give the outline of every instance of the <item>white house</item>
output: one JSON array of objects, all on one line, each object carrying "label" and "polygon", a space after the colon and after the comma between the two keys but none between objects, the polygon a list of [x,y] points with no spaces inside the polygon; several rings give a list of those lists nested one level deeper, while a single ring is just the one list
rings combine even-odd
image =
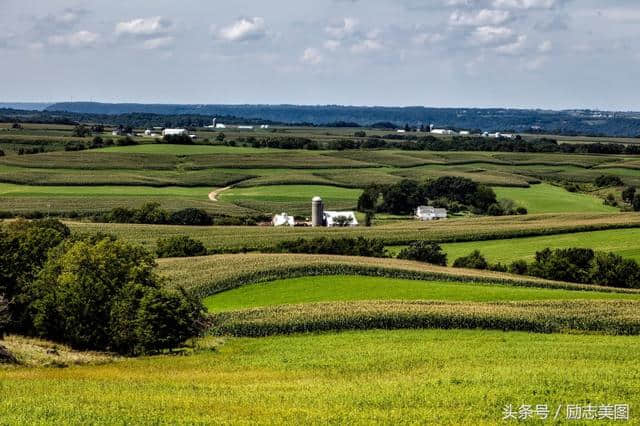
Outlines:
[{"label": "white house", "polygon": [[420,220],[426,221],[443,219],[447,219],[447,210],[442,208],[436,208],[432,206],[419,206],[416,210],[416,218]]},{"label": "white house", "polygon": [[283,212],[283,213],[274,216],[272,220],[273,227],[274,226],[291,226],[291,227],[295,226],[295,220],[293,216],[289,216],[288,214]]},{"label": "white house", "polygon": [[406,133],[406,130],[402,129],[398,129],[397,132],[398,133]]},{"label": "white house", "polygon": [[179,136],[184,135],[188,135],[188,131],[185,129],[172,129],[168,128],[163,130],[162,133],[163,136],[172,135],[177,135]]},{"label": "white house", "polygon": [[222,123],[217,123],[215,126],[216,129],[226,129],[226,125]]},{"label": "white house", "polygon": [[470,131],[461,131],[460,130],[459,135],[463,135],[466,136],[470,135]]},{"label": "white house", "polygon": [[433,129],[432,128],[431,133],[435,134],[446,135],[452,135],[456,133],[452,130],[446,129]]},{"label": "white house", "polygon": [[241,130],[253,130],[254,128],[254,126],[244,125],[240,125],[236,127]]},{"label": "white house", "polygon": [[332,227],[339,226],[339,218],[345,218],[348,222],[348,226],[353,227],[359,225],[354,212],[350,211],[346,212],[330,211],[325,211],[324,214],[325,223],[327,227]]}]

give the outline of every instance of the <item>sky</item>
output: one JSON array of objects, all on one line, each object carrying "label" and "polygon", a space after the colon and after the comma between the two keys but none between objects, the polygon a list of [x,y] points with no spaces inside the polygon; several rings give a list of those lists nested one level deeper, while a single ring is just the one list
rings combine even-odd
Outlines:
[{"label": "sky", "polygon": [[518,108],[640,110],[638,87],[640,72],[640,0],[224,0],[0,0],[0,102],[20,101],[31,102],[76,101],[211,104],[317,104],[458,107],[511,107]]}]

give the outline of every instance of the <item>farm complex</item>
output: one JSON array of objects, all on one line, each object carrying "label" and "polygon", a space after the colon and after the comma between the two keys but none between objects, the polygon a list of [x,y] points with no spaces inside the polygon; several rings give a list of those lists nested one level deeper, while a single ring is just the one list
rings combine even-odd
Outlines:
[{"label": "farm complex", "polygon": [[[593,408],[595,415],[630,415],[640,403],[635,365],[640,351],[640,195],[640,155],[628,152],[534,152],[540,144],[633,147],[638,141],[596,138],[583,142],[523,134],[511,137],[355,128],[276,126],[226,126],[214,125],[184,129],[132,128],[129,136],[107,126],[82,133],[77,125],[14,123],[0,124],[0,203],[2,248],[43,244],[35,235],[50,235],[57,240],[25,276],[4,275],[12,301],[32,300],[33,320],[12,304],[1,349],[11,355],[0,369],[0,417],[8,423],[273,423],[439,423],[492,424],[526,404],[566,412],[566,404]],[[91,330],[70,324],[76,297],[130,260],[129,279],[151,289],[135,305],[135,319],[122,315],[134,293],[119,290],[103,300],[90,290],[83,299],[111,319],[107,329],[96,323]],[[156,329],[156,322],[167,314],[177,330],[159,340],[169,324]],[[97,268],[90,274],[74,267],[77,258]],[[473,149],[479,144],[500,144],[501,150]],[[59,290],[47,296],[54,282]]]}]

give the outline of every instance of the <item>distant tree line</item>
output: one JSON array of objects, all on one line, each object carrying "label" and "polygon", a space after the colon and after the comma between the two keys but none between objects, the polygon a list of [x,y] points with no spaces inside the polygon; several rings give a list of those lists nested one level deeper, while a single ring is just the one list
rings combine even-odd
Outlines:
[{"label": "distant tree line", "polygon": [[489,187],[477,183],[466,178],[451,176],[446,176],[420,183],[414,180],[406,179],[394,184],[384,185],[371,185],[367,187],[358,199],[358,210],[365,212],[400,214],[404,215],[413,213],[418,206],[429,205],[442,208],[446,208],[451,212],[456,212],[468,210],[478,214],[487,214],[497,216],[508,214],[526,214],[526,210],[511,205],[506,208],[498,202],[494,191]]},{"label": "distant tree line", "polygon": [[207,326],[207,315],[202,303],[182,290],[170,291],[166,290],[160,277],[156,274],[154,257],[142,247],[119,241],[115,237],[101,234],[73,236],[65,225],[55,220],[32,221],[15,221],[0,227],[0,299],[6,301],[0,311],[7,311],[0,317],[0,334],[7,332],[37,336],[67,344],[79,349],[107,350],[125,354],[140,354],[175,348],[191,337],[201,335]]},{"label": "distant tree line", "polygon": [[291,253],[318,254],[341,255],[372,257],[387,257],[383,241],[375,239],[368,239],[363,237],[351,238],[334,238],[320,237],[312,239],[299,239],[292,241],[285,241],[278,244],[274,249],[276,252]]}]

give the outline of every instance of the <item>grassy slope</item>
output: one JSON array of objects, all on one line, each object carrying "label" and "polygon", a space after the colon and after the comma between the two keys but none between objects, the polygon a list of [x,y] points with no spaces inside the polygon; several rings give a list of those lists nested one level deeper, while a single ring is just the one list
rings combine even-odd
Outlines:
[{"label": "grassy slope", "polygon": [[640,299],[640,294],[633,295],[592,292],[580,292],[564,290],[528,288],[469,283],[460,283],[440,281],[423,281],[396,279],[377,277],[347,276],[316,276],[279,280],[266,283],[251,285],[223,292],[205,299],[205,303],[210,311],[222,311],[264,306],[299,303],[359,300],[431,300],[454,301],[507,301],[540,300],[598,299]]},{"label": "grassy slope", "polygon": [[45,196],[56,197],[60,196],[77,197],[85,196],[88,197],[109,197],[113,196],[132,197],[156,197],[160,196],[199,199],[207,200],[208,194],[213,188],[205,187],[186,188],[184,187],[168,187],[158,188],[143,186],[88,186],[84,187],[72,186],[29,186],[0,183],[0,197],[40,197]]},{"label": "grassy slope", "polygon": [[494,188],[499,199],[511,199],[519,205],[525,207],[531,214],[542,213],[581,212],[615,212],[619,209],[604,205],[601,199],[587,195],[578,193],[570,193],[563,188],[554,186],[547,184],[539,184],[526,189],[518,188]]},{"label": "grassy slope", "polygon": [[501,420],[503,407],[508,404],[548,404],[554,409],[560,404],[604,404],[627,403],[638,407],[640,379],[636,368],[640,342],[636,337],[617,337],[593,335],[547,335],[482,331],[404,330],[355,332],[248,339],[231,339],[216,352],[204,352],[188,357],[165,356],[124,361],[107,365],[48,369],[11,368],[2,370],[3,384],[0,390],[0,417],[7,423],[103,424],[124,423],[146,424],[169,423],[271,423],[275,420],[289,424],[318,423],[404,423],[495,424]]},{"label": "grassy slope", "polygon": [[492,262],[508,263],[520,259],[533,260],[536,252],[545,248],[560,248],[581,247],[613,252],[628,258],[640,261],[640,228],[630,229],[612,230],[537,237],[457,243],[443,245],[443,249],[447,252],[450,264],[457,258],[468,254],[475,249],[479,250]]}]

